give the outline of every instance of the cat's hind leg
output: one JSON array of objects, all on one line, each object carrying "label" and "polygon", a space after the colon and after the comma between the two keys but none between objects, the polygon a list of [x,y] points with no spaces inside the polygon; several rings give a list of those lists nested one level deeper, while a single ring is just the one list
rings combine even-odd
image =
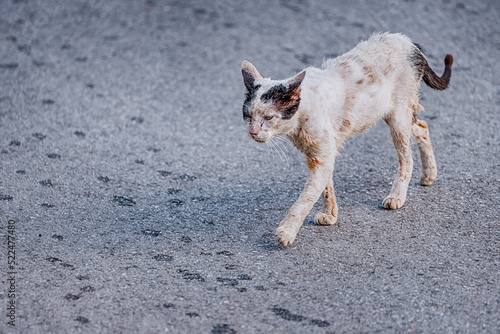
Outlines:
[{"label": "cat's hind leg", "polygon": [[430,138],[429,131],[426,122],[419,120],[414,116],[412,127],[412,131],[413,135],[416,139],[420,154],[422,165],[422,174],[420,182],[420,185],[427,186],[431,185],[437,176],[437,168],[432,146]]},{"label": "cat's hind leg", "polygon": [[396,149],[399,164],[399,168],[397,176],[395,179],[389,196],[384,199],[383,206],[387,209],[399,209],[404,205],[406,198],[408,185],[412,176],[413,162],[411,148],[412,124],[412,119],[411,114],[403,112],[401,110],[395,112],[389,117],[385,119],[390,128],[391,133],[394,145]]},{"label": "cat's hind leg", "polygon": [[319,225],[333,225],[336,223],[338,215],[338,207],[336,202],[334,190],[333,185],[333,179],[330,179],[327,185],[322,194],[323,202],[323,211],[319,213],[315,216],[315,222]]}]

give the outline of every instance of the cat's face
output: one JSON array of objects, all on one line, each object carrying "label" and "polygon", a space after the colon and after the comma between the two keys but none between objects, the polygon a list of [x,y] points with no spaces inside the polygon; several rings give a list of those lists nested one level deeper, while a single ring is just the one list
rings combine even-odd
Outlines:
[{"label": "cat's face", "polygon": [[249,135],[254,140],[258,142],[264,143],[270,140],[273,136],[287,134],[292,130],[293,124],[292,120],[298,110],[300,102],[300,86],[305,76],[305,72],[303,71],[291,79],[284,81],[275,81],[263,78],[251,63],[244,61],[242,64],[242,72],[245,85],[247,89],[246,99],[243,104],[243,117],[248,126]]}]

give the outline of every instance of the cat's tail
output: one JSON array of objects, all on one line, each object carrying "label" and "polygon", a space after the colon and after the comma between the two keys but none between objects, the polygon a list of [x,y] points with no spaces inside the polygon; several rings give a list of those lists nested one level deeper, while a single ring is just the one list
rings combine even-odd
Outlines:
[{"label": "cat's tail", "polygon": [[415,44],[416,48],[414,58],[413,56],[414,64],[418,73],[421,74],[421,79],[430,87],[437,90],[444,90],[448,87],[451,77],[453,61],[453,57],[451,54],[447,54],[444,59],[445,67],[444,71],[441,77],[436,74],[429,66],[427,60],[422,51],[419,45]]},{"label": "cat's tail", "polygon": [[441,77],[437,76],[433,70],[429,66],[426,61],[423,70],[423,81],[431,88],[439,90],[443,90],[447,88],[449,84],[452,72],[451,68],[453,63],[453,56],[450,54],[446,54],[444,61],[445,65],[445,69]]}]

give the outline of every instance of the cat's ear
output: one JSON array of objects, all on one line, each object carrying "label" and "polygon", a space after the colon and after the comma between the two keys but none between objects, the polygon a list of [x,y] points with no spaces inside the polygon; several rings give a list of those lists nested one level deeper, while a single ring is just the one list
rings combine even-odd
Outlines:
[{"label": "cat's ear", "polygon": [[302,82],[305,77],[306,73],[306,71],[304,70],[289,80],[287,84],[288,84],[288,90],[290,93],[297,90],[300,86]]},{"label": "cat's ear", "polygon": [[253,65],[249,62],[245,60],[242,64],[241,66],[242,68],[242,72],[244,83],[248,91],[251,92],[255,90],[255,86],[254,84],[255,80],[263,78],[257,70],[254,65]]}]

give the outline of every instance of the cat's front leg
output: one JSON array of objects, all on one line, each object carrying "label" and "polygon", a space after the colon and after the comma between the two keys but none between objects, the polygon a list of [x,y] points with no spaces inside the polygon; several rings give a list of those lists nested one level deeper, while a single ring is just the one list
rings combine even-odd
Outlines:
[{"label": "cat's front leg", "polygon": [[[292,207],[288,215],[280,224],[276,232],[278,241],[283,245],[289,245],[293,242],[305,218],[319,198],[324,190],[332,179],[334,164],[334,154],[329,153],[308,158],[308,162],[310,171],[309,178],[302,193],[299,198]],[[317,157],[322,156],[322,158]]]}]

